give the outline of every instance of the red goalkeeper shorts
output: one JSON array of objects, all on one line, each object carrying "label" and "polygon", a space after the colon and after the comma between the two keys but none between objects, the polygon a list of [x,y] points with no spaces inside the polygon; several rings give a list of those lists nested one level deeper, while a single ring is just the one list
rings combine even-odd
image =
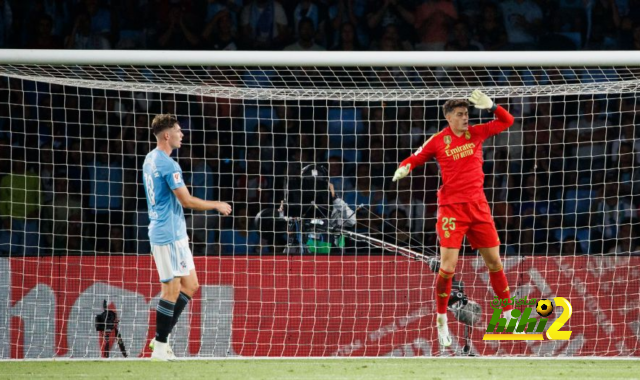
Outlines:
[{"label": "red goalkeeper shorts", "polygon": [[438,207],[437,233],[442,247],[460,249],[465,235],[473,249],[494,247],[500,245],[500,243],[491,212],[490,208],[486,200],[479,201],[444,205]]}]

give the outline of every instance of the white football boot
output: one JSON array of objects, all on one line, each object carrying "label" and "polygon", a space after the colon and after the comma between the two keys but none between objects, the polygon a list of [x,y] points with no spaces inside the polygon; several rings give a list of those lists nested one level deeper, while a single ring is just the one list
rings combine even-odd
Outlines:
[{"label": "white football boot", "polygon": [[169,351],[170,348],[168,343],[164,343],[156,341],[154,344],[154,349],[151,356],[151,360],[156,361],[167,361],[172,360]]},{"label": "white football boot", "polygon": [[448,319],[446,314],[437,314],[436,320],[437,324],[436,324],[438,335],[438,339],[440,347],[449,347],[452,343],[452,339],[449,333],[448,324]]},{"label": "white football boot", "polygon": [[167,352],[168,360],[171,361],[177,360],[177,358],[174,353],[170,344],[167,343]]},{"label": "white football boot", "polygon": [[[148,346],[150,351],[153,352],[154,350],[155,345],[157,341],[156,342],[155,336],[150,342]],[[169,342],[170,344],[171,334],[168,334],[167,340],[168,344]]]},{"label": "white football boot", "polygon": [[[166,346],[167,360],[176,360],[177,358],[174,353],[169,342],[170,342],[171,334],[168,335]],[[157,346],[160,344],[164,344],[163,343],[156,341],[155,337],[154,337],[149,344],[149,348],[152,353],[155,352],[155,349],[161,346]],[[153,354],[151,358],[154,358]]]}]

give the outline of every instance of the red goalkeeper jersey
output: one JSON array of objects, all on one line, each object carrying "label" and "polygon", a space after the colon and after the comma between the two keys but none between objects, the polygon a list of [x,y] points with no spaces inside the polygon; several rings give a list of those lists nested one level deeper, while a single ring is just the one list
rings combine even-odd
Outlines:
[{"label": "red goalkeeper jersey", "polygon": [[513,124],[514,118],[507,110],[499,106],[494,112],[497,118],[487,123],[471,126],[459,137],[455,135],[449,126],[431,137],[412,155],[401,163],[401,167],[407,164],[411,164],[411,170],[433,158],[437,159],[442,175],[442,185],[438,192],[438,204],[442,205],[469,202],[486,199],[483,189],[484,179],[482,149],[482,143],[488,138],[505,130]]}]

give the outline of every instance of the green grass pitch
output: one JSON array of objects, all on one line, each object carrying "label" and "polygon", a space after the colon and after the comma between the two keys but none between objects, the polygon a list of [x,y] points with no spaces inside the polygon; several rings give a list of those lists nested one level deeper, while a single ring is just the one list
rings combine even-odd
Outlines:
[{"label": "green grass pitch", "polygon": [[85,361],[0,361],[0,379],[133,379],[137,380],[179,379],[276,379],[280,380],[297,379],[307,380],[318,379],[328,380],[351,379],[514,379],[640,379],[640,360],[601,360],[507,359],[440,359],[424,358],[390,359],[313,359],[291,360],[284,359],[266,360],[201,360],[170,362],[155,362],[139,360]]}]

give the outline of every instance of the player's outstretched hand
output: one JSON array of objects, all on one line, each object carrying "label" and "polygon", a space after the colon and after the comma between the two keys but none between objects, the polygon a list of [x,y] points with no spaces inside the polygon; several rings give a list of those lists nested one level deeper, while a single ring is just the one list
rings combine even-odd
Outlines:
[{"label": "player's outstretched hand", "polygon": [[409,174],[411,166],[411,163],[400,167],[396,170],[392,180],[394,182],[405,177]]},{"label": "player's outstretched hand", "polygon": [[494,105],[493,101],[485,94],[479,90],[474,90],[468,100],[478,109],[492,109]]},{"label": "player's outstretched hand", "polygon": [[228,215],[231,213],[232,209],[230,205],[224,202],[218,202],[218,204],[216,208],[217,211],[224,215]]}]

